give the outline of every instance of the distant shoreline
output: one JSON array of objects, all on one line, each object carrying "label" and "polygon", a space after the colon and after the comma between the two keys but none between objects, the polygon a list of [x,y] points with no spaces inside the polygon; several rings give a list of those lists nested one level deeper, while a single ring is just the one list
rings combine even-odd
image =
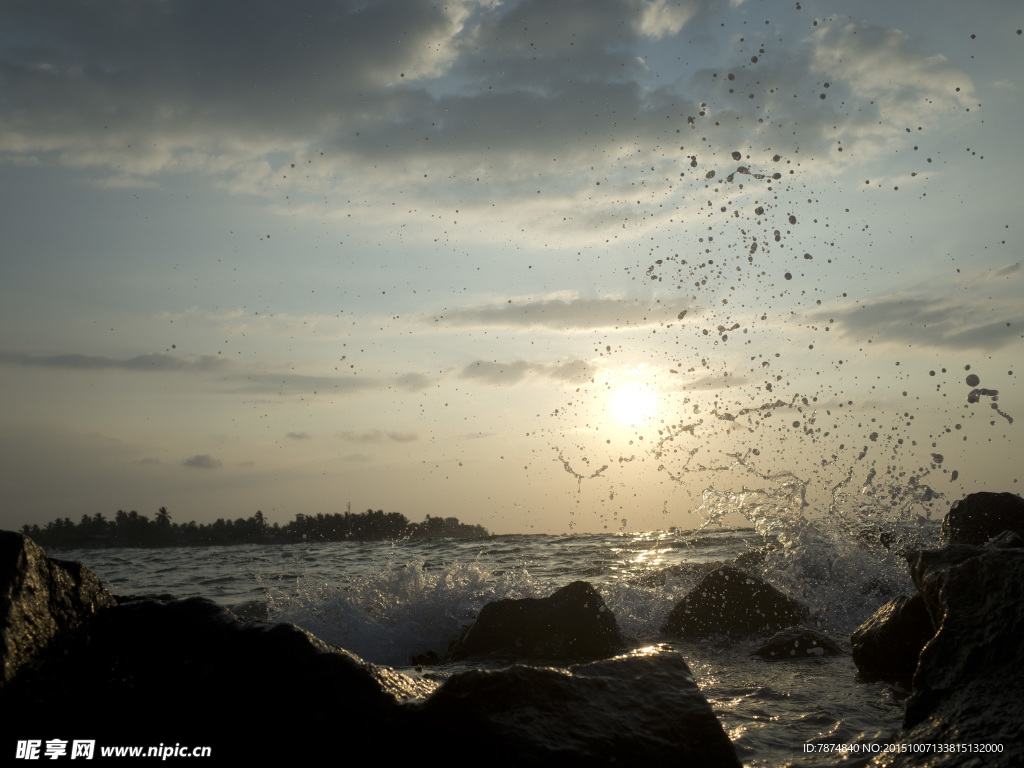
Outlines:
[{"label": "distant shoreline", "polygon": [[43,525],[25,525],[19,531],[47,549],[98,549],[140,547],[148,548],[218,546],[252,544],[274,545],[300,543],[343,541],[385,541],[438,538],[459,539],[487,538],[491,534],[482,526],[461,523],[456,517],[426,517],[422,523],[413,523],[400,513],[368,510],[364,513],[344,513],[309,516],[298,514],[293,521],[284,525],[268,523],[259,510],[251,518],[231,520],[219,519],[210,524],[198,524],[193,521],[183,524],[173,523],[166,508],[162,506],[153,520],[135,511],[118,511],[113,520],[107,520],[100,512],[93,516],[83,515],[78,524],[65,517]]}]

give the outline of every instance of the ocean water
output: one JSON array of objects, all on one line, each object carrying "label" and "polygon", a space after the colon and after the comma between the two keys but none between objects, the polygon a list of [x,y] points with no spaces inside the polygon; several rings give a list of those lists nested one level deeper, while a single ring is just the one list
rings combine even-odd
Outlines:
[{"label": "ocean water", "polygon": [[[712,568],[764,547],[767,539],[755,529],[709,528],[699,532],[659,531],[630,534],[508,535],[465,541],[332,542],[288,545],[157,549],[65,550],[57,556],[84,561],[117,595],[167,593],[180,597],[199,595],[241,611],[263,613],[272,620],[291,622],[368,660],[435,684],[477,662],[415,667],[410,657],[432,651],[441,655],[486,602],[497,599],[544,596],[579,578],[594,584],[615,616],[634,653],[679,653],[686,660],[746,766],[825,765],[851,764],[854,755],[840,751],[807,756],[804,744],[879,744],[898,730],[907,691],[896,685],[859,680],[850,656],[772,663],[750,655],[758,640],[667,641],[658,630],[671,608]],[[768,555],[755,570],[812,609],[812,623],[849,651],[849,633],[890,596],[913,589],[899,549],[934,542],[936,527],[923,521],[883,547],[868,530],[852,537],[822,522],[805,522],[798,531],[769,537]]]}]

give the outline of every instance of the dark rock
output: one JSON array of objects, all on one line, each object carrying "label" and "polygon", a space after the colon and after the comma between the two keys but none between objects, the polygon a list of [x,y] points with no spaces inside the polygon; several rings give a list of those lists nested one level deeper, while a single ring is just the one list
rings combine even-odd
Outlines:
[{"label": "dark rock", "polygon": [[934,752],[930,754],[906,753],[879,757],[871,764],[882,766],[926,766],[936,768],[971,766],[1014,766],[1024,764],[1024,701],[1019,692],[1024,689],[1024,597],[1020,588],[1024,581],[1024,550],[977,548],[975,556],[963,558],[969,548],[960,546],[934,552],[923,552],[911,559],[911,572],[932,616],[940,619],[939,629],[921,653],[899,740],[907,744],[1001,745],[1003,752]]},{"label": "dark rock", "polygon": [[733,561],[734,566],[741,569],[751,569],[763,565],[769,553],[769,549],[767,546],[749,549],[736,557]]},{"label": "dark rock", "polygon": [[943,520],[941,531],[940,545],[955,544],[981,545],[1004,531],[1013,531],[1024,537],[1024,499],[1014,494],[1003,493],[979,492],[971,494],[954,504]]},{"label": "dark rock", "polygon": [[880,608],[852,634],[853,659],[861,675],[870,679],[880,679],[909,683],[915,672],[921,650],[934,634],[935,629],[922,597],[918,592],[911,596],[901,595],[891,600]]},{"label": "dark rock", "polygon": [[0,531],[0,647],[0,688],[6,684],[59,634],[75,628],[99,611],[116,605],[114,598],[87,567],[79,563],[49,559],[43,549],[23,535],[10,531]]},{"label": "dark rock", "polygon": [[721,633],[743,635],[776,631],[806,619],[809,614],[806,607],[790,598],[760,578],[730,566],[723,566],[704,577],[694,589],[674,607],[662,628],[663,633],[680,637],[698,637]]},{"label": "dark rock", "polygon": [[414,666],[419,667],[440,665],[444,659],[433,650],[429,650],[423,654],[413,655],[410,659],[410,663]]},{"label": "dark rock", "polygon": [[242,620],[259,620],[261,621],[269,619],[270,613],[270,608],[267,602],[263,600],[250,600],[231,606],[230,610],[233,615]]},{"label": "dark rock", "polygon": [[459,748],[465,753],[485,755],[488,766],[604,766],[608,765],[734,767],[740,765],[731,743],[699,690],[684,660],[675,653],[661,653],[648,656],[626,657],[569,667],[563,670],[517,666],[500,670],[476,670],[454,676],[443,684],[423,706],[424,713],[435,723],[459,723]]},{"label": "dark rock", "polygon": [[577,659],[601,657],[615,653],[624,646],[614,616],[601,597],[589,583],[577,581],[558,590],[546,598],[496,601],[486,604],[464,636],[449,649],[446,661],[462,659],[468,656],[484,654],[500,654],[523,658]]},{"label": "dark rock", "polygon": [[998,548],[1020,548],[1024,547],[1024,538],[1019,534],[1013,531],[1005,531],[1000,534],[989,539],[984,546]]},{"label": "dark rock", "polygon": [[[973,713],[976,717],[987,709],[984,718],[1000,718],[1013,725],[1012,732],[1020,736],[1024,727],[1024,700],[1019,696],[1024,684],[1024,600],[1020,586],[1024,583],[1024,552],[1002,550],[986,552],[951,567],[934,568],[922,557],[912,567],[914,581],[921,585],[922,594],[935,596],[937,605],[929,607],[936,613],[941,611],[942,622],[936,635],[923,652],[914,682],[915,691],[908,704],[905,725],[912,726],[935,714],[936,705],[948,705],[953,698],[965,699],[974,694],[975,703],[986,705]],[[1001,693],[1005,694],[1004,706],[993,706]],[[963,722],[960,729],[968,731]]]},{"label": "dark rock", "polygon": [[147,600],[155,600],[169,602],[174,601],[178,599],[176,595],[169,593],[150,593],[143,595],[137,595],[133,594],[127,595],[114,595],[115,599],[118,605],[136,601]]},{"label": "dark rock", "polygon": [[931,620],[932,626],[937,630],[942,622],[945,610],[939,593],[944,583],[938,575],[968,560],[979,556],[990,550],[984,547],[960,544],[932,550],[920,550],[906,554],[912,578],[924,603]]},{"label": "dark rock", "polygon": [[768,660],[790,660],[842,655],[843,651],[833,640],[823,633],[804,627],[796,626],[782,630],[771,637],[752,653]]},{"label": "dark rock", "polygon": [[[51,644],[34,670],[22,672],[4,691],[0,703],[20,738],[55,738],[54,734],[91,733],[110,743],[118,734],[122,743],[128,733],[133,743],[187,742],[210,745],[223,752],[252,759],[276,750],[295,749],[295,743],[286,739],[267,744],[253,736],[265,721],[281,734],[328,733],[348,741],[357,739],[384,740],[406,722],[399,700],[424,696],[432,689],[386,668],[378,668],[321,641],[293,625],[238,621],[225,609],[201,597],[175,601],[137,600],[113,607]],[[323,756],[330,755],[329,746],[303,743],[304,759],[322,748]]]}]

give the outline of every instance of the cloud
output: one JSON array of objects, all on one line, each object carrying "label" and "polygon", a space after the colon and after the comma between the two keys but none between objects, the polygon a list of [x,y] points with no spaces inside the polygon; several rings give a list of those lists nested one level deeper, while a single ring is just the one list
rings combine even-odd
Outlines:
[{"label": "cloud", "polygon": [[879,113],[886,113],[897,121],[935,110],[947,115],[952,111],[964,111],[974,102],[972,82],[966,74],[955,68],[942,54],[926,55],[900,30],[851,21],[826,24],[814,33],[814,67],[824,75],[838,79],[856,96],[872,100],[877,104]]},{"label": "cloud", "polygon": [[0,364],[9,364],[30,367],[47,367],[86,370],[107,370],[111,369],[160,372],[183,371],[209,372],[222,370],[228,363],[217,356],[206,355],[198,357],[183,358],[161,353],[143,354],[132,358],[122,359],[76,354],[69,354],[42,356],[0,351]]},{"label": "cloud", "polygon": [[437,380],[433,378],[420,373],[407,373],[399,376],[394,380],[393,385],[400,390],[413,392],[421,391],[433,385]]},{"label": "cloud", "polygon": [[[492,240],[499,231],[546,241],[557,234],[579,244],[694,216],[706,199],[706,171],[735,172],[731,150],[753,147],[748,165],[761,167],[775,154],[801,157],[802,174],[832,172],[840,165],[809,163],[817,155],[833,163],[862,163],[893,143],[912,141],[892,128],[896,124],[953,129],[950,112],[963,113],[974,100],[971,81],[940,55],[921,51],[900,31],[843,20],[822,23],[813,34],[753,58],[758,46],[725,37],[718,26],[742,4],[709,0],[592,0],[584,4],[526,0],[455,0],[442,4],[409,0],[301,0],[284,12],[271,0],[242,3],[179,0],[139,5],[126,14],[120,4],[77,4],[55,15],[47,4],[21,3],[4,14],[10,44],[0,46],[0,67],[5,79],[5,110],[0,122],[0,162],[49,162],[84,170],[98,184],[115,187],[145,186],[177,174],[201,174],[238,194],[267,196],[287,216],[358,218],[361,225],[386,228],[417,221],[419,237],[433,237],[445,228],[437,212],[459,209],[460,232]],[[715,60],[714,70],[658,70],[645,56],[653,46],[686,50],[691,61]],[[830,154],[838,137],[856,153]],[[323,197],[349,201],[332,210]],[[699,155],[699,168],[692,173],[686,159]],[[772,150],[759,151],[770,131]]]},{"label": "cloud", "polygon": [[653,325],[667,321],[675,322],[682,308],[655,301],[612,299],[550,298],[538,300],[511,300],[504,304],[454,310],[433,318],[434,322],[452,326],[490,326],[531,328],[541,327],[560,331],[631,327]]},{"label": "cloud", "polygon": [[436,383],[436,378],[415,372],[396,375],[390,378],[352,375],[348,376],[313,376],[309,375],[248,372],[218,356],[207,355],[185,358],[160,353],[139,355],[131,358],[123,359],[77,354],[63,354],[46,356],[0,351],[0,364],[88,371],[123,370],[145,372],[193,372],[222,374],[218,379],[220,391],[230,392],[279,394],[291,393],[353,393],[394,389],[410,392],[420,391]]},{"label": "cloud", "polygon": [[752,381],[748,376],[741,374],[705,376],[680,383],[673,383],[662,388],[664,392],[688,392],[707,391],[719,393],[731,387],[744,386]]},{"label": "cloud", "polygon": [[319,376],[292,374],[239,373],[223,379],[223,386],[226,391],[241,393],[293,394],[297,393],[324,394],[332,393],[341,394],[352,394],[370,391],[381,391],[393,388],[405,391],[420,391],[432,385],[436,380],[423,374],[413,373],[398,375],[392,378],[384,378],[354,375],[345,377]]},{"label": "cloud", "polygon": [[361,443],[380,443],[389,441],[403,443],[417,441],[420,437],[414,433],[405,433],[392,431],[386,432],[379,430],[371,430],[371,431],[359,433],[348,431],[336,433],[338,437],[349,441]]},{"label": "cloud", "polygon": [[635,26],[638,31],[646,37],[656,40],[666,36],[675,36],[697,14],[700,4],[696,2],[668,2],[668,0],[653,0],[642,3]]},{"label": "cloud", "polygon": [[547,364],[518,360],[506,362],[488,361],[479,360],[465,366],[459,374],[460,378],[478,380],[489,384],[504,385],[517,384],[529,376],[549,378],[572,383],[586,381],[593,377],[595,370],[590,364],[582,360],[575,360],[562,363]]},{"label": "cloud", "polygon": [[543,374],[554,379],[570,383],[582,382],[591,379],[594,375],[596,369],[590,364],[582,360],[573,360],[562,363],[550,364],[543,367]]},{"label": "cloud", "polygon": [[[830,109],[819,110],[813,131],[834,146],[839,139],[846,150],[841,156],[834,154],[829,157],[836,167],[860,165],[867,161],[889,154],[922,128],[940,128],[951,132],[977,103],[970,76],[953,66],[942,54],[927,54],[902,31],[855,21],[836,20],[822,25],[812,34],[808,71],[819,82],[829,82],[829,87],[816,87]],[[819,121],[830,112],[835,115],[831,123]],[[810,126],[800,123],[805,131]]]},{"label": "cloud", "polygon": [[183,466],[202,469],[217,469],[223,466],[223,462],[208,455],[195,455],[181,462]]},{"label": "cloud", "polygon": [[1010,265],[1007,265],[991,273],[991,278],[993,280],[1006,278],[1020,271],[1021,265],[1020,263],[1015,263]]},{"label": "cloud", "polygon": [[302,432],[288,432],[285,436],[289,439],[296,440],[300,440],[311,439],[311,437],[308,433]]},{"label": "cloud", "polygon": [[322,339],[347,337],[350,333],[353,320],[351,315],[340,313],[321,313],[295,314],[284,312],[254,312],[239,308],[210,310],[193,306],[181,312],[160,312],[155,316],[160,322],[216,328],[221,332],[236,336],[257,335],[263,338],[284,338],[293,339],[299,336]]},{"label": "cloud", "polygon": [[1018,343],[1024,332],[1024,316],[1017,303],[1006,304],[984,301],[977,304],[961,303],[939,295],[905,293],[857,303],[813,314],[812,321],[832,324],[834,332],[863,341],[870,340],[873,344],[910,345],[962,350],[993,351],[1011,343]]},{"label": "cloud", "polygon": [[521,360],[504,363],[481,361],[477,361],[466,366],[460,373],[461,378],[481,380],[493,384],[514,384],[521,381],[533,367],[529,362]]}]

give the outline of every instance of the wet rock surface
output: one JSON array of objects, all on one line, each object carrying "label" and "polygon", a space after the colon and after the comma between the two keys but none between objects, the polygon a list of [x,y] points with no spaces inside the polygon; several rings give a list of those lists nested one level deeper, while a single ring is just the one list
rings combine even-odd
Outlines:
[{"label": "wet rock surface", "polygon": [[911,562],[911,571],[931,614],[941,616],[940,628],[921,654],[918,672],[914,679],[915,691],[908,704],[906,724],[913,725],[935,715],[939,705],[951,698],[970,699],[973,692],[976,703],[998,701],[1000,692],[1011,693],[1007,706],[995,708],[1004,715],[1011,715],[1019,733],[1024,732],[1024,702],[1019,695],[1024,679],[1024,596],[1021,586],[1024,582],[1024,550],[991,550],[948,567],[943,560],[921,556]]},{"label": "wet rock surface", "polygon": [[1024,602],[1020,586],[1024,581],[1024,551],[991,549],[957,562],[928,551],[911,560],[911,570],[932,615],[941,616],[939,629],[921,652],[900,738],[903,742],[954,745],[1000,745],[1001,752],[917,754],[896,755],[879,758],[875,765],[912,766],[1019,766],[1024,758],[1024,708],[1019,691],[1024,687]]},{"label": "wet rock surface", "polygon": [[868,679],[879,679],[910,683],[916,670],[920,652],[934,634],[935,629],[922,597],[916,592],[913,596],[900,595],[894,598],[880,608],[852,634],[853,658],[861,675]]},{"label": "wet rock surface", "polygon": [[114,732],[135,743],[173,741],[175,729],[196,743],[233,745],[231,750],[246,756],[258,752],[251,736],[261,717],[269,715],[281,729],[337,729],[340,721],[351,734],[381,735],[401,718],[397,700],[417,694],[411,680],[385,672],[319,640],[293,625],[238,621],[227,610],[204,598],[182,600],[136,599],[106,610],[89,622],[55,640],[27,669],[0,692],[5,711],[15,712],[19,738],[53,738],[53,733],[88,732],[107,736]]},{"label": "wet rock surface", "polygon": [[1024,499],[1015,494],[1007,493],[976,492],[953,504],[942,523],[940,545],[955,544],[981,545],[1005,531],[1012,531],[1024,537]]},{"label": "wet rock surface", "polygon": [[706,575],[692,591],[683,598],[669,614],[661,631],[667,635],[688,638],[709,636],[715,634],[746,635],[777,631],[807,619],[808,609],[756,576],[731,566],[723,566]]},{"label": "wet rock surface", "polygon": [[23,535],[10,531],[0,531],[0,654],[2,658],[0,684],[7,683],[57,636],[75,628],[98,612],[114,606],[116,600],[102,585],[97,577],[84,564],[48,558],[43,549]]},{"label": "wet rock surface", "polygon": [[558,590],[546,598],[496,601],[487,604],[481,609],[475,622],[449,651],[445,659],[451,661],[482,654],[500,654],[517,658],[544,658],[567,659],[599,658],[620,651],[624,644],[614,616],[598,593],[588,582],[576,581]]},{"label": "wet rock surface", "polygon": [[564,670],[518,666],[496,671],[478,670],[452,677],[422,706],[426,715],[439,723],[460,722],[464,737],[487,754],[487,763],[502,766],[549,765],[740,766],[733,747],[681,657],[671,654],[620,658],[572,666]]},{"label": "wet rock surface", "polygon": [[992,529],[1007,522],[1006,509],[1017,506],[1011,494],[973,494],[953,507],[943,524],[944,540],[992,541],[988,547],[955,542],[936,550],[923,550],[907,554],[911,575],[918,592],[897,610],[880,611],[853,635],[856,650],[858,634],[869,638],[874,631],[905,638],[911,624],[920,631],[922,608],[934,630],[918,657],[901,733],[896,738],[903,744],[939,745],[942,749],[912,750],[881,755],[872,761],[872,766],[927,766],[931,768],[970,766],[1015,766],[1024,763],[1024,704],[1019,693],[1024,687],[1024,549],[1017,546],[1017,535],[1001,536]]},{"label": "wet rock surface", "polygon": [[836,642],[822,632],[804,627],[796,626],[779,631],[758,647],[752,654],[773,661],[791,660],[840,655],[845,653]]}]

